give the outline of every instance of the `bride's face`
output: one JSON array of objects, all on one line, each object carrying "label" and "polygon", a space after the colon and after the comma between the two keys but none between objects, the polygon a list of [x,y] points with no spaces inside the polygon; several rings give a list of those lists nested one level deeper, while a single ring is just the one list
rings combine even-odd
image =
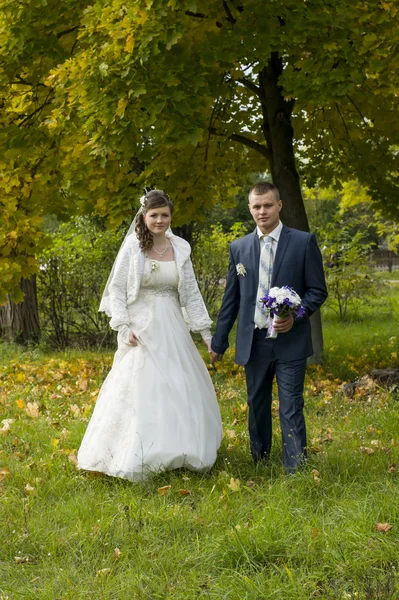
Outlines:
[{"label": "bride's face", "polygon": [[165,233],[170,225],[171,221],[171,216],[170,207],[166,206],[157,207],[149,210],[145,213],[144,220],[147,227],[151,233],[155,235]]}]

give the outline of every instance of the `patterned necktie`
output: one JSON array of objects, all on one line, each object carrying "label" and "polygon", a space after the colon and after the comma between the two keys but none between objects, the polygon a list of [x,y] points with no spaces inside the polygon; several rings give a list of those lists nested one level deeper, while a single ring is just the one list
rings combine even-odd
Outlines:
[{"label": "patterned necktie", "polygon": [[273,268],[273,262],[272,243],[273,239],[271,236],[263,237],[263,241],[260,255],[259,276],[259,282],[256,300],[256,304],[254,320],[256,326],[261,329],[266,327],[268,322],[268,317],[261,309],[261,304],[258,300],[263,297],[270,288]]}]

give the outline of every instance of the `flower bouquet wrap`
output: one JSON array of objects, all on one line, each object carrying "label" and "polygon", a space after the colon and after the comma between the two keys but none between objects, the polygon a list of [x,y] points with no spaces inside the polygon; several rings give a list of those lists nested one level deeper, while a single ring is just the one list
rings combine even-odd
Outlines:
[{"label": "flower bouquet wrap", "polygon": [[304,316],[305,310],[301,303],[302,302],[300,297],[293,289],[288,286],[282,286],[281,288],[275,287],[269,289],[265,296],[259,299],[261,300],[263,309],[272,319],[269,328],[269,337],[275,339],[278,334],[274,329],[274,324],[276,320],[285,318],[290,314],[300,317]]}]

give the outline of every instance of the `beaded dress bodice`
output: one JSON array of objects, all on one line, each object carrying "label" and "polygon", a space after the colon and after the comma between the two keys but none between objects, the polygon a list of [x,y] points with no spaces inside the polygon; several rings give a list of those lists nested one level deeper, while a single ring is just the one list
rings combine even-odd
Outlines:
[{"label": "beaded dress bodice", "polygon": [[159,261],[149,258],[145,258],[144,270],[140,292],[143,294],[149,294],[152,296],[165,296],[177,299],[178,295],[178,275],[175,261]]}]

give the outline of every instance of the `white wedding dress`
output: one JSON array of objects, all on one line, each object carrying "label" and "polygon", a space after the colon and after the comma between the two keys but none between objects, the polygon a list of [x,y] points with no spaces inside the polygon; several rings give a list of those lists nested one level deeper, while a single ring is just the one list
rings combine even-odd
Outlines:
[{"label": "white wedding dress", "polygon": [[178,276],[175,261],[163,262],[146,259],[138,299],[128,307],[130,326],[140,340],[139,345],[133,347],[123,342],[122,335],[118,333],[118,347],[112,368],[102,387],[93,413],[78,453],[78,468],[133,480],[142,480],[150,473],[182,467],[201,472],[209,469],[215,461],[222,436],[221,418],[213,385],[206,367],[192,339],[182,314],[177,292]]}]

